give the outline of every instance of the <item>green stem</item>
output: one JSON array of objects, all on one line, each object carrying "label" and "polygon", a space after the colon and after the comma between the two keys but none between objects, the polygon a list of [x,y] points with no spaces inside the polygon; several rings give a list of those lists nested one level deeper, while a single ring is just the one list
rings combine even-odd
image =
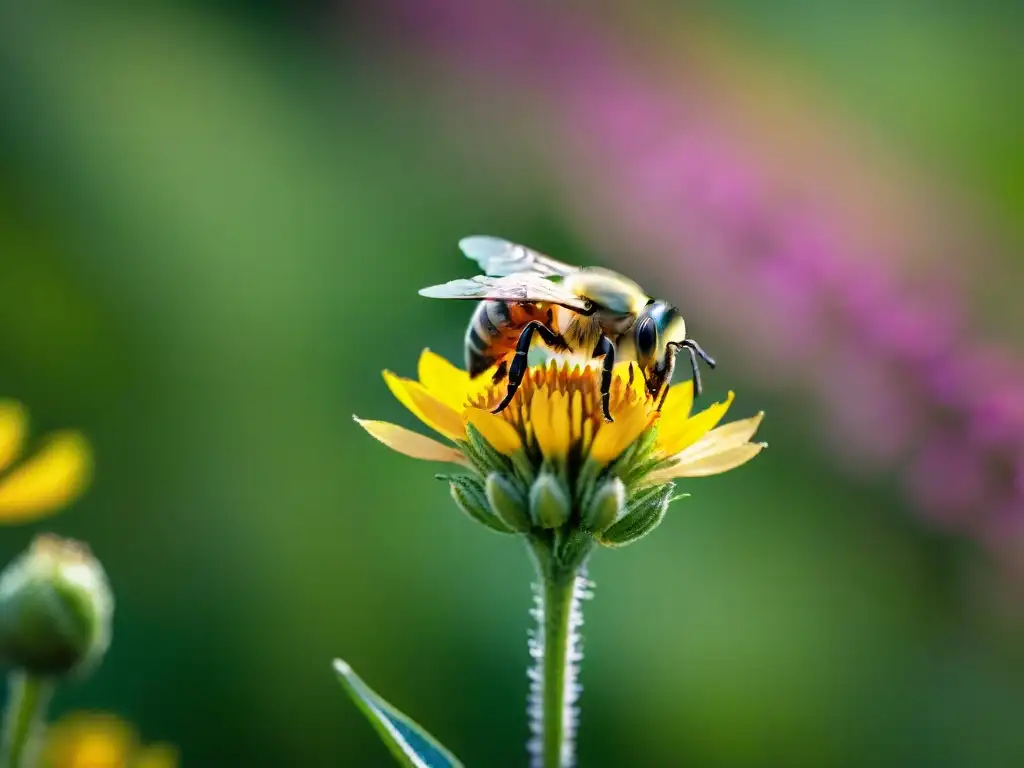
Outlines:
[{"label": "green stem", "polygon": [[587,596],[583,565],[565,569],[553,558],[545,545],[536,542],[532,547],[539,577],[534,615],[538,622],[536,633],[531,639],[530,652],[537,665],[530,670],[531,690],[529,711],[533,736],[530,746],[533,768],[566,768],[575,764],[575,735],[577,723],[576,703],[580,690],[577,678],[582,654],[578,629],[582,623],[581,600]]},{"label": "green stem", "polygon": [[0,744],[0,768],[28,768],[35,765],[38,744],[44,724],[45,713],[55,686],[51,679],[37,676],[18,670],[9,675],[8,704],[4,721],[2,740]]}]

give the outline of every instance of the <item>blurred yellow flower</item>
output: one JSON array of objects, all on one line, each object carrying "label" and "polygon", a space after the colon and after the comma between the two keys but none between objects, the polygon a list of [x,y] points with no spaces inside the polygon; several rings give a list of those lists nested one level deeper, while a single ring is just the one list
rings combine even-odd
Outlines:
[{"label": "blurred yellow flower", "polygon": [[177,768],[179,762],[177,750],[168,744],[141,745],[135,731],[129,724],[112,714],[95,712],[78,712],[66,716],[48,728],[43,751],[42,765],[46,768]]},{"label": "blurred yellow flower", "polygon": [[21,404],[8,400],[0,400],[0,524],[25,523],[56,511],[78,498],[85,490],[91,478],[92,456],[88,442],[79,432],[66,430],[53,433],[45,438],[41,447],[32,455],[19,464],[12,466],[24,450],[28,429],[28,414]]},{"label": "blurred yellow flower", "polygon": [[606,422],[602,416],[598,368],[554,362],[530,368],[513,402],[499,414],[490,413],[504,395],[505,383],[494,385],[486,374],[476,378],[426,349],[419,360],[418,382],[384,372],[385,381],[398,400],[431,429],[453,442],[450,446],[391,423],[356,419],[372,436],[394,450],[414,458],[468,465],[466,424],[470,424],[500,453],[510,457],[524,451],[557,465],[581,457],[603,466],[615,460],[649,428],[656,427],[652,456],[658,461],[644,482],[659,483],[679,478],[713,475],[738,467],[758,454],[766,444],[752,441],[764,413],[717,427],[733,401],[733,394],[693,415],[693,381],[684,381],[671,387],[660,412],[634,367],[626,363],[615,367],[611,391],[612,422]]}]

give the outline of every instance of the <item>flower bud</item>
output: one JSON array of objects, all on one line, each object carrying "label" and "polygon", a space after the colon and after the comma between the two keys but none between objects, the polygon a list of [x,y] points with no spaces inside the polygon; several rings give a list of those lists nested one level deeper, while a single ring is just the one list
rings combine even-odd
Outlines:
[{"label": "flower bud", "polygon": [[470,517],[497,532],[508,533],[512,532],[492,511],[487,500],[485,491],[482,483],[474,477],[459,476],[444,478],[449,482],[451,494],[458,506]]},{"label": "flower bud", "polygon": [[655,486],[639,494],[631,500],[623,517],[599,536],[600,542],[608,547],[624,546],[634,542],[654,530],[661,522],[673,497],[674,485],[670,483],[660,486]]},{"label": "flower bud", "polygon": [[530,515],[535,525],[541,528],[550,529],[559,527],[567,521],[571,512],[571,502],[563,484],[555,475],[549,472],[543,472],[531,486],[529,503],[530,509]]},{"label": "flower bud", "polygon": [[0,573],[0,661],[34,675],[58,676],[87,668],[99,661],[109,645],[113,600],[104,571],[86,545],[48,535],[37,537],[29,549]]},{"label": "flower bud", "polygon": [[495,472],[488,475],[485,486],[487,499],[493,511],[508,528],[519,532],[528,532],[532,527],[525,497],[511,480]]},{"label": "flower bud", "polygon": [[603,532],[616,522],[625,510],[626,489],[624,484],[618,477],[614,477],[598,488],[583,511],[582,522],[582,528],[597,533]]}]

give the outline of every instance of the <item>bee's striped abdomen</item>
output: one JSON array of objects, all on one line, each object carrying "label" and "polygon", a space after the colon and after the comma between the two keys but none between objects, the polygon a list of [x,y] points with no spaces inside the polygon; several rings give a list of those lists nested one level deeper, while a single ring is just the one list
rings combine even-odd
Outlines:
[{"label": "bee's striped abdomen", "polygon": [[514,352],[521,330],[533,319],[547,320],[547,314],[536,304],[489,300],[478,303],[467,328],[465,340],[466,370],[475,378]]},{"label": "bee's striped abdomen", "polygon": [[472,316],[465,337],[466,367],[471,376],[477,376],[499,361],[508,351],[506,345],[502,343],[504,337],[514,330],[509,327],[512,320],[510,310],[506,302],[498,300],[490,300],[478,303]]}]

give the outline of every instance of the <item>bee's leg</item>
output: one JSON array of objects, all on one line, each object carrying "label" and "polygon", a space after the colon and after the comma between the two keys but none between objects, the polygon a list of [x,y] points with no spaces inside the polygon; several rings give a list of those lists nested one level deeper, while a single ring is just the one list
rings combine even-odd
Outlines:
[{"label": "bee's leg", "polygon": [[[672,381],[678,348],[675,344],[669,344],[666,349],[665,371],[661,379],[661,390],[660,397],[658,402],[657,411],[661,411],[664,405]],[[657,395],[656,392],[651,394]]]},{"label": "bee's leg", "polygon": [[602,336],[594,352],[593,357],[604,357],[602,368],[601,387],[602,407],[605,420],[609,422],[613,421],[610,411],[610,390],[615,359],[615,346],[607,336]]},{"label": "bee's leg", "polygon": [[695,351],[691,346],[685,346],[690,356],[694,388],[694,397],[700,397],[702,393],[702,382]]},{"label": "bee's leg", "polygon": [[528,356],[534,331],[539,333],[544,343],[551,347],[564,349],[565,343],[561,336],[539,321],[535,320],[527,324],[521,332],[517,342],[515,355],[508,371],[508,383],[505,396],[499,404],[492,412],[498,413],[504,410],[512,400],[526,373],[528,366]]}]

